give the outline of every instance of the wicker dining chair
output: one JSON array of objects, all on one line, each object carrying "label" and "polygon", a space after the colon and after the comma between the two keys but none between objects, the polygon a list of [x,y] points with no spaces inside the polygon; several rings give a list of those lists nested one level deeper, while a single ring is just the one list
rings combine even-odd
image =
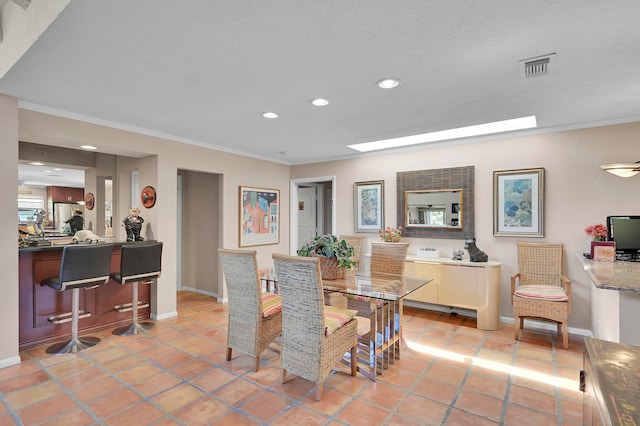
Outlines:
[{"label": "wicker dining chair", "polygon": [[315,399],[320,400],[322,396],[323,383],[337,363],[346,353],[350,352],[351,375],[355,377],[357,369],[356,355],[357,337],[357,322],[354,311],[325,306],[319,258],[291,256],[280,254],[272,254],[278,279],[279,289],[282,300],[283,316],[281,362],[281,382],[285,383],[287,371],[316,384]]},{"label": "wicker dining chair", "polygon": [[564,349],[568,349],[568,336],[567,327],[568,317],[571,311],[571,283],[569,279],[562,275],[563,255],[563,244],[530,243],[518,242],[518,272],[511,277],[512,304],[514,313],[515,339],[520,340],[520,331],[524,329],[524,319],[529,318],[539,320],[556,322],[558,334],[562,334]]},{"label": "wicker dining chair", "polygon": [[339,240],[344,240],[352,246],[354,250],[354,254],[351,259],[355,262],[355,267],[358,268],[360,262],[360,258],[361,250],[364,238],[363,236],[351,235],[339,235]]},{"label": "wicker dining chair", "polygon": [[[377,314],[380,327],[377,331],[379,333],[384,333],[385,327],[394,327],[399,334],[402,341],[402,331],[400,318],[402,318],[402,301],[398,303],[399,312],[398,321],[394,318],[390,319],[390,324],[382,324],[382,319],[386,317],[381,313],[385,307],[384,303],[380,300],[373,303],[376,309],[372,309],[372,301],[368,298],[356,296],[349,296],[347,302],[347,308],[358,311],[359,322],[368,322],[368,326],[360,326],[359,338],[361,343],[369,347],[370,342],[378,342],[377,336],[374,336],[374,329],[373,325]],[[372,246],[370,264],[370,273],[373,277],[376,273],[402,275],[404,272],[406,257],[408,249],[408,243],[399,243],[373,242]]]},{"label": "wicker dining chair", "polygon": [[218,251],[228,289],[229,298],[228,309],[228,326],[226,359],[230,362],[233,349],[247,355],[255,358],[255,371],[259,371],[260,357],[261,353],[282,333],[282,309],[280,296],[272,293],[262,293],[262,288],[256,256],[256,250],[237,250],[219,249]]}]

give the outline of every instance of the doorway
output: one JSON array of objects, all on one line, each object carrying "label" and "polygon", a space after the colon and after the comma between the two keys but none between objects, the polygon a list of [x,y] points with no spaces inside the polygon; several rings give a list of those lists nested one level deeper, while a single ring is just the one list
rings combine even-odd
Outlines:
[{"label": "doorway", "polygon": [[177,259],[178,289],[190,291],[218,298],[223,296],[218,287],[219,277],[217,254],[217,250],[220,245],[222,228],[220,221],[221,215],[222,192],[221,187],[222,175],[210,173],[185,170],[178,170],[177,183],[177,238],[178,248]]},{"label": "doorway", "polygon": [[290,252],[292,256],[304,242],[316,235],[327,233],[335,234],[335,176],[311,177],[310,178],[292,179],[290,183],[290,192],[291,196],[290,211],[291,224],[290,235]]}]

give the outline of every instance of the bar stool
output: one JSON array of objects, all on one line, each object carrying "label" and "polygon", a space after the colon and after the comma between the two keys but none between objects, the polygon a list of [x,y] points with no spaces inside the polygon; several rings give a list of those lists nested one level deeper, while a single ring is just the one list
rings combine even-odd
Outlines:
[{"label": "bar stool", "polygon": [[79,309],[79,288],[94,288],[109,281],[110,266],[113,247],[110,243],[89,246],[67,246],[63,247],[59,276],[42,280],[39,285],[51,287],[59,292],[71,289],[72,293],[72,312],[50,316],[47,320],[54,324],[61,324],[71,321],[72,335],[70,340],[55,344],[47,348],[46,352],[50,354],[59,354],[74,353],[91,347],[97,344],[101,339],[94,337],[78,337],[78,319],[89,317],[92,313]]},{"label": "bar stool", "polygon": [[132,287],[132,302],[125,304],[115,306],[114,309],[119,312],[127,312],[132,311],[132,325],[120,327],[113,331],[113,334],[122,336],[139,334],[151,330],[155,324],[151,322],[138,322],[138,309],[148,307],[150,302],[144,302],[138,301],[138,283],[151,283],[160,276],[161,268],[162,242],[145,242],[141,243],[126,244],[122,246],[121,257],[120,272],[115,274],[111,274],[111,278],[122,285],[131,283]]}]

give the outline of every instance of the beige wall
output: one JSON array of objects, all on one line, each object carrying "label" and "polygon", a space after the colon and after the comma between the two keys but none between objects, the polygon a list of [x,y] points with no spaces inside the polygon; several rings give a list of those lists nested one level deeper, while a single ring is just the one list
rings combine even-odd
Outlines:
[{"label": "beige wall", "polygon": [[[601,170],[599,164],[619,162],[632,162],[640,159],[640,123],[627,124],[443,147],[422,148],[403,153],[386,153],[350,160],[295,166],[291,168],[291,178],[336,175],[337,233],[353,234],[353,181],[385,180],[385,225],[396,226],[396,172],[474,165],[475,169],[475,228],[478,247],[488,253],[489,259],[502,262],[501,297],[501,316],[512,317],[510,302],[510,276],[517,271],[516,241],[525,240],[536,242],[560,242],[565,244],[565,274],[572,280],[573,310],[569,323],[571,327],[590,330],[591,326],[590,298],[591,284],[575,256],[589,250],[589,240],[583,231],[587,225],[605,222],[606,215],[619,214],[640,214],[640,200],[636,195],[640,187],[640,176],[624,180]],[[544,238],[493,237],[493,170],[545,167],[545,193]],[[464,235],[458,240],[443,240],[408,238],[410,253],[415,253],[418,247],[435,246],[443,256],[449,256],[454,248],[463,248]],[[363,253],[370,251],[370,241],[378,241],[377,234],[362,234],[368,236],[368,241],[363,248]]]},{"label": "beige wall", "polygon": [[19,362],[18,346],[18,261],[16,223],[10,218],[16,218],[17,213],[18,167],[18,104],[17,99],[0,94],[0,146],[2,150],[0,157],[0,179],[2,183],[0,193],[2,200],[0,204],[0,215],[3,219],[0,223],[0,268],[2,275],[0,282],[0,331],[0,368],[9,365]]}]

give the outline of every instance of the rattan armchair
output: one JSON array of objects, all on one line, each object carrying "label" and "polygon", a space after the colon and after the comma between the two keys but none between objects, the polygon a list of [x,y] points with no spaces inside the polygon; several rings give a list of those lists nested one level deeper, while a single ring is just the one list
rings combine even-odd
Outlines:
[{"label": "rattan armchair", "polygon": [[319,260],[314,257],[302,257],[273,254],[273,258],[279,285],[279,291],[282,298],[283,318],[281,360],[281,382],[285,383],[287,371],[316,384],[315,400],[320,400],[322,396],[323,383],[337,363],[346,352],[350,352],[351,375],[355,377],[357,369],[356,357],[357,335],[357,322],[352,311],[344,318],[346,322],[328,335],[325,327],[327,323],[326,311],[334,308],[324,305],[322,281]]},{"label": "rattan armchair", "polygon": [[263,293],[257,264],[256,251],[252,250],[236,250],[218,249],[219,256],[223,269],[229,295],[227,349],[226,359],[230,362],[233,349],[255,358],[255,371],[259,371],[260,355],[282,332],[282,317],[280,297],[274,294]]},{"label": "rattan armchair", "polygon": [[571,311],[571,283],[569,279],[562,275],[563,255],[563,244],[530,243],[518,242],[518,272],[511,277],[511,288],[515,330],[515,339],[520,341],[520,331],[524,329],[524,318],[556,322],[558,334],[562,334],[564,349],[568,349],[568,336],[567,327],[568,317]]}]

